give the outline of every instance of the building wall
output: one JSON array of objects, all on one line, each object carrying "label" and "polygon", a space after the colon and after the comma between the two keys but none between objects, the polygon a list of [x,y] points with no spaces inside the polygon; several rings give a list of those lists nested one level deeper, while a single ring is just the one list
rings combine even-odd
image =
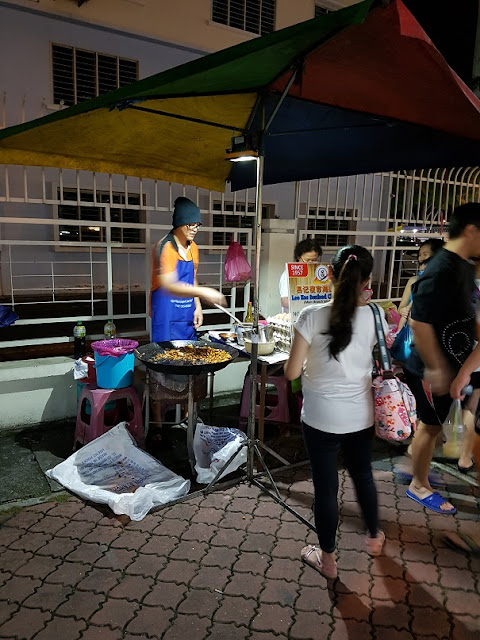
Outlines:
[{"label": "building wall", "polygon": [[[90,2],[78,8],[75,1],[49,3],[42,0],[38,3],[0,3],[2,37],[0,41],[0,60],[10,60],[11,64],[0,64],[0,94],[5,93],[5,108],[0,120],[9,126],[50,113],[53,101],[50,52],[51,43],[62,44],[127,58],[139,60],[139,78],[146,77],[191,60],[203,54],[197,49],[187,48],[126,33],[105,30],[78,20],[82,11],[95,11],[97,23],[108,16],[102,13],[112,3]],[[54,227],[46,225],[1,224],[1,217],[53,219],[55,205],[26,203],[21,200],[42,199],[42,182],[40,169],[27,169],[28,196],[24,190],[25,175],[22,168],[10,167],[8,179],[8,190],[18,201],[0,203],[0,239],[12,241],[30,240],[47,242],[54,240]],[[147,211],[145,223],[152,225],[169,225],[171,220],[170,195],[164,184],[154,185],[153,181],[143,181],[142,188],[148,207],[153,205],[155,188],[162,211]],[[292,184],[265,187],[264,201],[275,206],[275,214],[281,218],[293,218],[294,192]],[[13,248],[17,286],[27,292],[34,284],[37,289],[42,286],[41,278],[29,279],[32,267],[27,263],[32,253],[31,247],[18,247]],[[128,267],[131,274],[130,281],[133,289],[143,289],[150,276],[145,272],[150,268],[140,247],[131,253]],[[65,261],[67,255],[49,246],[36,246],[34,259],[45,265]],[[5,263],[11,258],[0,246],[0,294],[8,295],[11,290],[10,281],[11,271]],[[114,288],[118,290],[128,280],[127,261],[116,252],[114,279]],[[48,198],[56,199],[56,191],[60,180],[58,170],[46,169],[45,190]],[[114,27],[117,20],[129,17],[133,5],[123,0],[114,0],[120,11],[111,14]],[[75,171],[63,171],[62,178],[64,187],[75,187],[77,175]],[[92,173],[80,171],[80,185],[87,190],[92,188]],[[96,178],[97,188],[109,191],[108,176],[99,174]],[[113,189],[120,192],[124,189],[124,176],[113,176]],[[98,266],[96,282],[102,287],[106,282],[106,270]],[[169,3],[154,2],[146,4],[140,11],[156,10]],[[197,8],[205,2],[190,2],[197,9],[187,18],[191,23],[198,22]],[[128,182],[130,192],[139,192],[139,180],[129,177]],[[89,286],[89,277],[87,272],[83,281],[79,276],[71,281],[77,286]],[[73,260],[71,265],[62,265],[62,273],[79,273]],[[154,229],[151,238],[153,244],[165,233],[165,229]],[[152,17],[144,23],[161,25],[165,35],[167,27],[162,21]],[[208,208],[209,195],[206,191],[199,201],[203,210]],[[75,260],[87,260],[88,256],[75,249]],[[0,194],[7,188],[2,178],[0,182]],[[195,189],[189,189],[186,195],[195,198]],[[46,265],[45,283],[48,287],[49,269]],[[217,287],[218,283],[206,279],[206,283]],[[138,4],[135,8],[138,23],[140,9]],[[137,31],[132,17],[131,32]],[[227,191],[225,200],[234,199]],[[177,187],[175,195],[181,195],[181,188]],[[65,15],[58,17],[52,10]],[[255,194],[250,190],[250,202]],[[43,11],[31,10],[32,6]],[[24,274],[25,281],[18,279]],[[210,260],[218,262],[218,257]]]},{"label": "building wall", "polygon": [[[56,14],[70,20],[80,20],[93,25],[107,25],[112,28],[129,32],[151,38],[155,38],[211,52],[257,37],[250,33],[213,22],[211,18],[211,0],[89,0],[79,7],[77,0],[11,0],[0,4],[11,4],[28,11]],[[320,4],[326,8],[334,9],[355,4],[360,0],[277,0],[275,27],[278,29],[313,18],[315,4]]]},{"label": "building wall", "polygon": [[51,106],[53,99],[53,93],[51,73],[50,48],[51,43],[63,44],[139,61],[139,79],[143,78],[189,61],[203,54],[199,50],[180,48],[157,41],[142,39],[126,33],[115,33],[75,22],[68,22],[58,19],[53,15],[40,15],[34,12],[26,12],[0,3],[0,22],[1,26],[0,51],[0,92],[6,91],[6,126],[16,124],[20,121],[22,100],[25,99],[25,107],[24,120],[34,119],[49,112],[42,110],[42,101]]}]

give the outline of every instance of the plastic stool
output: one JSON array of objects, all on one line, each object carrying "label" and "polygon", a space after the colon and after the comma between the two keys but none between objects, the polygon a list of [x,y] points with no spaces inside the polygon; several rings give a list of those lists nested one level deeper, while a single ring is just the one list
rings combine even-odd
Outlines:
[{"label": "plastic stool", "polygon": [[[267,394],[267,388],[265,391],[266,396],[265,401],[265,420],[283,423],[290,423],[290,418],[289,401],[291,393],[291,386],[283,374],[267,376],[266,383],[276,387],[277,393],[275,397],[277,401],[276,404],[270,404],[272,395]],[[244,419],[248,418],[249,413],[250,395],[249,391],[250,379],[249,372],[245,377],[241,398],[240,419]],[[259,417],[260,406],[256,403],[255,414],[255,418]],[[261,382],[261,375],[256,375],[257,392],[258,394],[258,386]]]},{"label": "plastic stool", "polygon": [[[74,451],[78,443],[85,444],[93,440],[106,432],[120,422],[125,421],[128,429],[140,447],[144,447],[144,436],[142,410],[140,400],[137,393],[133,387],[126,387],[119,389],[106,389],[86,384],[82,389],[79,400],[74,441]],[[113,409],[106,410],[106,404],[116,403]],[[90,414],[87,414],[87,403],[90,403]]]}]

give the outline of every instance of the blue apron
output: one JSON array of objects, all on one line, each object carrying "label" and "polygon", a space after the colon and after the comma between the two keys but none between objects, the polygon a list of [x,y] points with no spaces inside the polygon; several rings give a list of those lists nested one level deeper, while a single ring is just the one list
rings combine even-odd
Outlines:
[{"label": "blue apron", "polygon": [[[160,342],[178,339],[183,340],[195,340],[197,335],[193,323],[193,319],[195,307],[195,298],[179,298],[160,287],[152,292],[151,297],[152,327],[152,342]],[[194,262],[178,260],[176,268],[178,282],[194,285]]]}]

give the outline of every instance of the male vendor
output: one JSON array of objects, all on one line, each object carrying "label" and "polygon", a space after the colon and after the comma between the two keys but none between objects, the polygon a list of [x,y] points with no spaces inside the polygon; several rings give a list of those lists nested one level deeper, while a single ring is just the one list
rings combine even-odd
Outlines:
[{"label": "male vendor", "polygon": [[[186,197],[178,197],[175,201],[171,232],[157,243],[153,253],[152,283],[150,300],[152,323],[152,342],[160,342],[174,340],[195,340],[196,330],[203,324],[203,316],[200,298],[211,304],[226,305],[224,295],[215,289],[198,285],[196,276],[199,260],[198,247],[193,240],[201,225],[201,217],[199,207]],[[152,401],[152,409],[155,426],[152,432],[154,440],[162,440],[161,430],[162,420],[160,401]],[[179,391],[185,387],[188,379],[183,376],[169,376],[168,382],[161,374],[154,372],[161,385],[171,385],[174,390]]]},{"label": "male vendor", "polygon": [[200,298],[211,304],[226,305],[224,295],[215,289],[198,285],[196,276],[199,260],[198,247],[193,240],[201,225],[201,216],[199,207],[186,197],[178,197],[175,201],[171,232],[157,243],[153,255],[153,262],[151,296],[152,342],[161,342],[175,339],[190,340],[196,338],[196,330],[204,323]]}]

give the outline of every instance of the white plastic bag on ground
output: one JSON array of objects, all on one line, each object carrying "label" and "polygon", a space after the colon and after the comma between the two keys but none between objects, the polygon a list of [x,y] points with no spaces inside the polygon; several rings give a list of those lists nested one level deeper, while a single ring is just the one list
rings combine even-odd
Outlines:
[{"label": "white plastic bag on ground", "polygon": [[241,450],[220,476],[221,478],[233,472],[246,462],[247,456],[246,436],[242,431],[232,428],[215,427],[198,423],[195,432],[193,445],[196,463],[197,481],[200,484],[209,484],[224,465],[236,451]]},{"label": "white plastic bag on ground", "polygon": [[140,521],[154,507],[165,504],[187,494],[190,488],[190,481],[175,474],[150,455],[139,449],[123,422],[96,439],[87,444],[64,461],[46,472],[47,476],[54,479],[72,492],[92,502],[107,504],[115,514],[127,514],[131,520]]}]

